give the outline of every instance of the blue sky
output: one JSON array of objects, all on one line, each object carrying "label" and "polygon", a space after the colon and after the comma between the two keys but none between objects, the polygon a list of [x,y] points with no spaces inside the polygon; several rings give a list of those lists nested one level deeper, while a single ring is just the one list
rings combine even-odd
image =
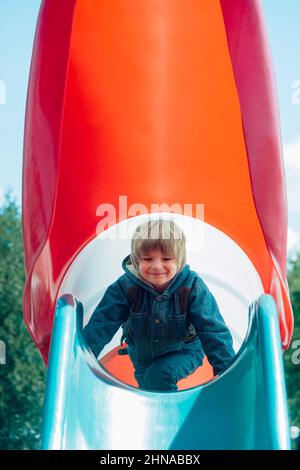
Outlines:
[{"label": "blue sky", "polygon": [[297,105],[293,104],[291,99],[293,91],[292,86],[293,81],[300,80],[300,0],[263,0],[263,4],[268,35],[271,47],[277,85],[281,122],[281,127],[283,142],[291,142],[299,137],[300,131],[300,103]]},{"label": "blue sky", "polygon": [[[0,0],[0,79],[2,83],[2,92],[0,96],[0,200],[3,192],[9,188],[13,190],[16,195],[18,201],[21,201],[22,151],[24,126],[24,121],[27,87],[33,40],[40,0]],[[3,92],[3,81],[6,85]],[[3,103],[5,97],[5,105]]]},{"label": "blue sky", "polygon": [[268,35],[271,47],[276,80],[280,114],[283,149],[288,199],[288,214],[289,218],[288,243],[290,251],[300,248],[300,0],[263,0],[263,4]]},{"label": "blue sky", "polygon": [[[27,85],[35,26],[41,0],[0,0],[0,204],[5,190],[12,189],[18,201],[21,201],[22,153],[23,139],[24,119]],[[268,34],[271,46],[277,85],[279,103],[288,195],[289,213],[289,247],[300,244],[300,49],[300,0],[262,0]]]}]

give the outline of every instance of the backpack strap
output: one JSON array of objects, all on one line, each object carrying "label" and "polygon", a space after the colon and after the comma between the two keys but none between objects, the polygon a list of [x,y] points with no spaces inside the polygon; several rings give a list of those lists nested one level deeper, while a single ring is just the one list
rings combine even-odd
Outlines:
[{"label": "backpack strap", "polygon": [[[135,312],[139,312],[140,310],[142,297],[142,293],[141,289],[143,289],[138,285],[134,285],[127,290],[127,296],[130,302],[133,307],[133,311]],[[128,354],[128,352],[127,348],[122,348],[123,343],[126,337],[126,336],[123,331],[120,343],[122,349],[119,349],[118,352],[119,355],[124,355]]]},{"label": "backpack strap", "polygon": [[188,308],[188,304],[190,291],[191,290],[190,288],[185,286],[182,286],[178,288],[178,294],[179,306],[181,314],[183,314],[187,312]]},{"label": "backpack strap", "polygon": [[[190,295],[191,288],[190,288],[186,286],[180,286],[178,290],[178,298],[180,311],[182,315],[186,313],[188,310],[189,295]],[[189,322],[189,335],[184,338],[184,342],[188,342],[194,340],[194,339],[197,335],[196,330],[193,324]]]},{"label": "backpack strap", "polygon": [[133,311],[136,312],[140,312],[141,305],[142,299],[142,288],[138,285],[136,284],[128,289],[127,294],[128,297],[133,307]]}]

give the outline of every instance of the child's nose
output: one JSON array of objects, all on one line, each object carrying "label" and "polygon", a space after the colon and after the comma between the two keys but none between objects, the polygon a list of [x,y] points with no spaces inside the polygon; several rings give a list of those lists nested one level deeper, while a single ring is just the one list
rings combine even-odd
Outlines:
[{"label": "child's nose", "polygon": [[154,260],[152,266],[153,268],[158,269],[162,266],[162,264],[160,260]]}]

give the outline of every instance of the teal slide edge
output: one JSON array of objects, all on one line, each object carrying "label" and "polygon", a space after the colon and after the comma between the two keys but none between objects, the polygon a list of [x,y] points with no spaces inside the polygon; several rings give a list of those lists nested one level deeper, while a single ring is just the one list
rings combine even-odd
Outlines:
[{"label": "teal slide edge", "polygon": [[193,388],[176,392],[147,392],[121,382],[104,369],[92,355],[83,337],[83,311],[81,303],[68,293],[58,300],[52,334],[44,409],[42,436],[42,449],[92,449],[119,450],[123,449],[168,450],[243,449],[290,449],[289,428],[283,362],[276,307],[274,300],[270,295],[265,294],[249,308],[249,325],[247,335],[231,367],[220,376],[209,382]]}]

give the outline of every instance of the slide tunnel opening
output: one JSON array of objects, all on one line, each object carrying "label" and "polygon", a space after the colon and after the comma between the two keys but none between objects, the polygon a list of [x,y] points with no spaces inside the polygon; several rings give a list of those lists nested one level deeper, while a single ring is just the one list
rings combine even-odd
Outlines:
[{"label": "slide tunnel opening", "polygon": [[[124,272],[122,268],[122,261],[130,252],[130,244],[132,235],[136,227],[148,219],[161,217],[174,220],[182,229],[186,237],[187,261],[191,269],[200,275],[215,297],[224,320],[231,333],[233,340],[233,346],[236,354],[240,348],[246,335],[248,326],[248,310],[253,301],[258,298],[263,292],[262,284],[258,274],[250,260],[239,246],[231,239],[219,230],[199,219],[175,213],[160,213],[140,215],[115,224],[95,237],[78,255],[66,273],[59,292],[59,296],[68,293],[77,298],[83,305],[85,326],[109,285],[117,280]],[[137,387],[133,366],[128,355],[119,355],[122,328],[119,329],[111,341],[107,344],[98,357],[100,364],[117,379],[127,384]],[[205,383],[213,378],[212,368],[205,357],[203,365],[188,377],[178,382],[178,390],[184,390]],[[127,347],[124,342],[123,348]]]}]

